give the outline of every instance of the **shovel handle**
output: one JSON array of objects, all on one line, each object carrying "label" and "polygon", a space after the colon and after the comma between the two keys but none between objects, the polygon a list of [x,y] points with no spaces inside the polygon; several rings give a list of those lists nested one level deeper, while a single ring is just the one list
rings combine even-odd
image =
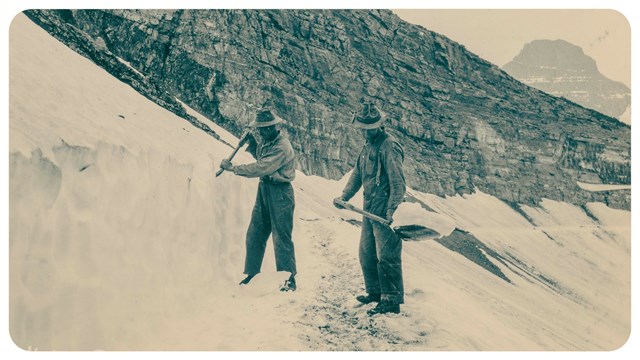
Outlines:
[{"label": "shovel handle", "polygon": [[335,199],[334,201],[346,209],[359,213],[366,217],[379,222],[387,226],[400,238],[406,241],[409,240],[415,241],[426,240],[437,238],[441,238],[443,235],[432,229],[430,229],[420,225],[408,225],[391,228],[391,222],[381,217],[358,208],[350,204],[339,199]]},{"label": "shovel handle", "polygon": [[335,202],[347,209],[361,214],[366,217],[379,222],[385,225],[390,226],[391,222],[388,220],[376,215],[358,208],[350,204],[339,199],[336,199]]}]

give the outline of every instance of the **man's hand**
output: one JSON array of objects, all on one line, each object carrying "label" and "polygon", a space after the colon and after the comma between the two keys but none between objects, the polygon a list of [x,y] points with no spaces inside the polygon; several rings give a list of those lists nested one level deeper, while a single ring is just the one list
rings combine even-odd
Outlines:
[{"label": "man's hand", "polygon": [[346,202],[341,197],[337,197],[333,199],[333,203],[336,208],[340,209],[344,209],[346,208],[339,203],[342,202]]},{"label": "man's hand", "polygon": [[395,214],[395,209],[388,209],[386,213],[386,217],[385,218],[391,223],[392,223],[394,219],[393,218],[394,212]]},{"label": "man's hand", "polygon": [[229,160],[225,159],[221,162],[220,167],[221,168],[227,171],[231,171],[233,170],[233,166],[231,162]]}]

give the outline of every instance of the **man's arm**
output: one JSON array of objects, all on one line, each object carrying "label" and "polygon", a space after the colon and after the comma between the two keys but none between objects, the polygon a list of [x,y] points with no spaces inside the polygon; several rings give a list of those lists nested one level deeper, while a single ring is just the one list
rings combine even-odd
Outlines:
[{"label": "man's arm", "polygon": [[292,160],[294,157],[293,149],[279,146],[274,146],[269,152],[263,155],[261,159],[251,164],[237,165],[232,168],[234,174],[246,177],[260,177],[273,174],[287,162]]},{"label": "man's arm", "polygon": [[357,158],[356,163],[353,170],[351,175],[343,191],[342,196],[342,200],[347,201],[351,199],[358,191],[362,185],[362,181],[360,169],[360,159],[362,152],[362,150]]},{"label": "man's arm", "polygon": [[404,153],[401,145],[394,141],[390,141],[390,143],[385,145],[382,154],[382,160],[388,177],[390,190],[387,206],[387,218],[393,215],[398,206],[402,203],[406,190],[406,185],[402,165],[404,157]]}]

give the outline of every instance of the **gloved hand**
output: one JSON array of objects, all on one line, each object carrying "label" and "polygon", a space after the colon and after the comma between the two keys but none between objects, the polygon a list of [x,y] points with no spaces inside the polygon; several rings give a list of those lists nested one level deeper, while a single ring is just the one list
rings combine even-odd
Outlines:
[{"label": "gloved hand", "polygon": [[221,162],[220,167],[221,168],[225,170],[230,171],[232,171],[233,170],[233,166],[231,162],[229,160],[225,159]]},{"label": "gloved hand", "polygon": [[337,197],[333,199],[333,203],[336,208],[340,209],[344,209],[346,208],[339,203],[340,202],[345,202],[345,200],[340,197]]}]

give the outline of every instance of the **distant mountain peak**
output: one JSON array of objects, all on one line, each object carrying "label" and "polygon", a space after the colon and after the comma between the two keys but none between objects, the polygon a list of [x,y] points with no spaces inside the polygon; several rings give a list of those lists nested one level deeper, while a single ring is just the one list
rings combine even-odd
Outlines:
[{"label": "distant mountain peak", "polygon": [[623,84],[609,79],[599,72],[595,60],[584,53],[583,49],[562,39],[556,40],[535,40],[526,44],[518,55],[510,62],[503,66],[503,70],[524,83],[555,96],[563,97],[586,107],[623,121],[630,121],[627,116],[622,116],[627,112],[630,105],[630,89]]},{"label": "distant mountain peak", "polygon": [[515,57],[513,61],[525,64],[535,64],[552,68],[559,70],[579,70],[591,73],[598,73],[597,66],[595,60],[586,55],[580,47],[561,39],[555,40],[535,40],[526,44],[520,53]]}]

